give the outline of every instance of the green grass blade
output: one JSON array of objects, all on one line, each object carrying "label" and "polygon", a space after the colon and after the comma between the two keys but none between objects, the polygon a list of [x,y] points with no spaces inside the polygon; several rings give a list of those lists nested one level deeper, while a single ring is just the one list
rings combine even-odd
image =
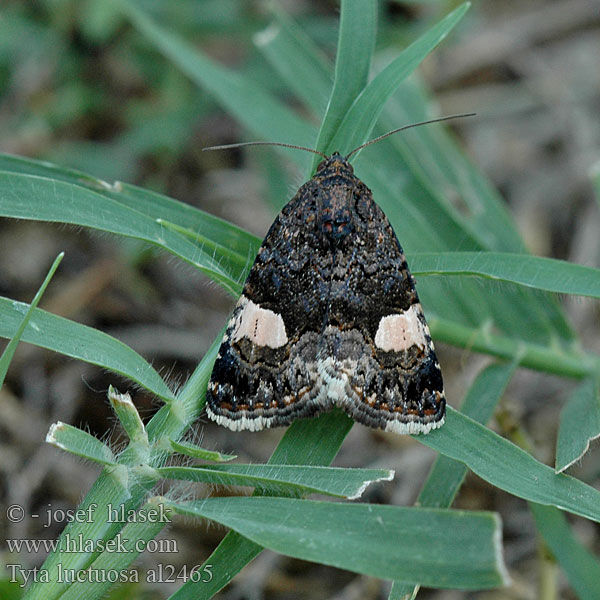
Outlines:
[{"label": "green grass blade", "polygon": [[227,462],[235,459],[238,455],[227,454],[202,448],[190,443],[171,440],[171,445],[174,450],[186,456],[213,462]]},{"label": "green grass blade", "polygon": [[[193,81],[211,94],[255,136],[272,141],[278,141],[313,147],[316,135],[315,128],[298,116],[261,87],[243,76],[219,65],[204,55],[201,51],[178,36],[155,23],[143,12],[125,0],[119,0],[120,5],[134,26],[162,53]],[[304,168],[308,165],[310,158],[306,153],[281,149],[289,155],[293,161]]]},{"label": "green grass blade", "polygon": [[[270,459],[269,464],[310,465],[330,465],[353,424],[353,420],[339,410],[335,410],[313,419],[297,420],[288,428]],[[264,548],[234,531],[230,531],[220,544],[202,566],[213,565],[213,579],[208,583],[195,583],[191,581],[186,582],[169,600],[201,600],[210,598],[230,582],[234,576]]]},{"label": "green grass blade", "polygon": [[[513,375],[517,365],[516,361],[508,364],[493,364],[484,369],[477,377],[469,389],[460,409],[461,413],[483,425],[489,421],[505,389]],[[445,508],[450,507],[463,481],[467,471],[465,464],[454,460],[443,455],[438,456],[418,497],[417,504],[421,506]]]},{"label": "green grass blade", "polygon": [[[393,136],[369,149],[369,153],[374,152],[395,163],[396,168],[409,171],[408,175],[419,188],[427,190],[445,210],[449,210],[484,248],[489,250],[521,253],[525,252],[525,246],[503,199],[487,178],[466,154],[446,127],[434,125],[415,128]],[[417,76],[404,81],[386,105],[382,127],[389,130],[406,123],[418,122],[438,116],[432,112],[434,103]],[[450,249],[468,249],[461,246],[454,246]],[[464,107],[468,110],[474,107]]]},{"label": "green grass blade", "polygon": [[[465,155],[443,125],[430,125],[409,130],[369,147],[354,165],[357,171],[373,189],[375,199],[386,212],[407,252],[457,250],[464,251],[485,250],[525,253],[524,245],[503,200],[492,186]],[[440,316],[456,319],[463,311],[466,315],[464,323],[472,325],[492,319],[507,335],[532,342],[551,344],[572,340],[574,336],[555,297],[534,292],[515,286],[503,286],[501,294],[497,284],[470,285],[447,292],[449,285],[440,286],[431,278],[423,281],[419,291],[424,305],[434,306]],[[386,106],[385,113],[377,133],[392,129],[400,124],[414,122],[433,117],[431,100],[416,76],[402,83]],[[372,180],[375,166],[382,174]]]},{"label": "green grass blade", "polygon": [[526,342],[519,339],[497,334],[492,332],[491,322],[481,327],[467,327],[455,322],[435,317],[429,316],[428,321],[433,338],[450,344],[509,360],[519,357],[520,365],[529,368],[559,375],[581,379],[598,373],[600,369],[600,357],[593,354],[585,354],[576,349],[563,349],[557,346],[548,346]]},{"label": "green grass blade", "polygon": [[[118,340],[100,331],[51,314],[40,309],[36,309],[22,337],[23,341],[114,371],[141,385],[167,402],[171,402],[175,397],[158,373],[136,352]],[[13,337],[29,307],[28,305],[0,297],[0,337],[9,338]]]},{"label": "green grass blade", "polygon": [[[495,408],[501,397],[517,366],[517,361],[511,363],[502,365],[494,364],[490,365],[481,372],[470,387],[461,406],[461,412],[483,425],[491,418]],[[467,465],[442,455],[438,455],[430,471],[417,500],[417,505],[432,508],[449,508],[462,484],[467,472]],[[407,583],[395,581],[391,588],[388,600],[408,600],[415,597],[419,588]]]},{"label": "green grass blade", "polygon": [[275,4],[272,8],[276,20],[264,30],[254,36],[254,43],[287,86],[304,104],[310,111],[317,115],[321,115],[325,112],[331,88],[331,70],[328,58],[324,55],[302,28]]},{"label": "green grass blade", "polygon": [[535,519],[535,523],[544,540],[565,572],[573,589],[581,600],[594,600],[600,597],[600,563],[597,558],[586,549],[575,537],[563,513],[555,508],[534,503],[530,503],[530,509]]},{"label": "green grass blade", "polygon": [[452,29],[462,18],[469,7],[470,3],[464,3],[454,10],[437,24],[430,29],[406,49],[374,78],[356,99],[346,114],[334,137],[325,148],[327,153],[338,151],[346,154],[367,140],[387,101],[404,79],[414,71],[421,62],[448,34]]},{"label": "green grass blade", "polygon": [[[117,544],[98,555],[89,566],[89,581],[82,577],[82,581],[77,581],[70,584],[60,596],[60,600],[74,600],[104,598],[110,588],[114,587],[111,577],[113,573],[118,573],[122,571],[126,574],[130,572],[130,565],[139,555],[146,544],[156,537],[167,523],[161,520],[162,517],[157,518],[160,512],[160,505],[155,496],[136,512],[137,521],[126,523],[117,539],[121,542],[121,547]],[[104,578],[101,574],[105,574]]]},{"label": "green grass blade", "polygon": [[591,441],[600,437],[600,387],[597,378],[590,377],[577,388],[561,412],[556,452],[555,472],[561,473],[582,458],[588,450]]},{"label": "green grass blade", "polygon": [[33,314],[33,313],[62,260],[65,254],[62,251],[54,261],[37,293],[14,334],[11,338],[0,358],[0,389],[3,385],[7,372],[19,342]]},{"label": "green grass blade", "polygon": [[283,498],[247,497],[230,497],[183,503],[166,502],[166,506],[182,514],[214,520],[235,530],[254,542],[283,554],[385,579],[399,579],[432,587],[482,589],[504,585],[508,579],[502,559],[500,544],[501,534],[498,516],[490,513],[399,507],[356,503],[347,504]]},{"label": "green grass blade", "polygon": [[572,477],[562,474],[555,474],[553,469],[539,462],[529,454],[487,428],[449,407],[445,426],[425,436],[415,436],[420,442],[449,457],[464,463],[476,474],[493,485],[518,497],[545,505],[552,505],[577,515],[600,522],[600,491]]},{"label": "green grass blade", "polygon": [[215,249],[218,256],[222,259],[226,259],[231,255],[232,262],[248,263],[248,257],[253,257],[258,250],[260,239],[241,228],[192,206],[155,192],[124,183],[111,184],[81,172],[68,169],[46,162],[4,154],[0,154],[0,171],[17,174],[31,175],[64,182],[85,188],[128,207],[154,220],[162,219],[166,222],[172,223],[182,228],[201,245],[206,244],[211,250]]},{"label": "green grass blade", "polygon": [[164,467],[157,470],[164,478],[210,483],[220,485],[234,485],[256,487],[263,493],[267,491],[298,496],[305,494],[318,493],[345,498],[355,499],[360,497],[369,484],[380,481],[390,481],[394,475],[393,471],[376,469],[348,469],[317,466],[277,465],[271,463],[267,465],[234,464],[230,465],[209,465],[198,467]]},{"label": "green grass blade", "polygon": [[230,531],[223,539],[207,560],[201,565],[200,570],[210,565],[213,575],[210,582],[200,583],[188,581],[170,596],[168,600],[208,600],[212,598],[231,581],[240,570],[265,549],[260,545],[253,542],[234,531]]},{"label": "green grass blade", "polygon": [[140,212],[121,203],[90,190],[59,181],[27,175],[20,175],[0,172],[0,216],[80,225],[142,240],[168,249],[176,255],[212,277],[234,293],[239,292],[241,286],[235,278],[232,268],[226,269],[215,256],[214,248],[205,249]]},{"label": "green grass blade", "polygon": [[593,268],[560,260],[523,254],[487,252],[447,252],[443,253],[423,253],[410,256],[409,263],[414,274],[429,275],[462,275],[477,276],[514,283],[528,287],[558,293],[579,295],[600,298],[600,270]]},{"label": "green grass blade", "polygon": [[[372,0],[342,0],[337,53],[333,86],[325,114],[320,129],[315,149],[330,154],[332,150],[331,145],[352,105],[367,85],[371,62],[375,46],[377,11],[377,3]],[[311,171],[316,167],[320,159],[314,156]]]},{"label": "green grass blade", "polygon": [[[154,476],[154,472],[146,467],[158,467],[162,465],[169,453],[159,442],[181,437],[201,413],[204,402],[204,395],[221,340],[222,333],[211,346],[179,394],[176,401],[165,405],[153,416],[146,428],[151,446],[145,469],[137,470],[140,465],[140,456],[131,445],[118,456],[119,465],[112,469],[104,469],[79,508],[95,506],[94,520],[81,522],[70,521],[61,534],[61,538],[102,540],[111,540],[125,525],[117,519],[109,521],[106,517],[109,503],[114,507],[124,504],[124,511],[136,510],[147,497],[149,491],[158,481],[147,476],[149,471]],[[49,554],[41,568],[47,571],[51,584],[37,580],[28,588],[25,596],[26,600],[58,600],[69,587],[69,582],[59,577],[59,568],[68,567],[78,570],[87,568],[96,557],[96,553],[89,552],[69,553],[59,549]],[[152,538],[157,533],[156,524],[149,523],[144,531]],[[113,553],[105,550],[98,558],[111,562]],[[129,564],[136,558],[135,552],[119,556],[119,560],[129,558]],[[129,471],[133,466],[134,472],[131,478]],[[158,523],[161,529],[165,523]]]},{"label": "green grass blade", "polygon": [[60,449],[71,453],[86,459],[107,466],[116,466],[116,460],[110,448],[90,434],[80,429],[59,421],[52,424],[46,437],[46,442]]}]

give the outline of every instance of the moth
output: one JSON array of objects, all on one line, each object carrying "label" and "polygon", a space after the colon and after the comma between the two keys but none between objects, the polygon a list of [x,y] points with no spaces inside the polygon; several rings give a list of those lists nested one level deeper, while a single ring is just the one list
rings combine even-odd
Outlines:
[{"label": "moth", "polygon": [[[303,185],[276,218],[265,237],[228,323],[208,385],[206,410],[210,419],[232,430],[255,430],[288,425],[295,419],[315,416],[337,406],[361,424],[401,434],[426,433],[443,425],[446,405],[442,376],[431,336],[404,253],[389,220],[373,199],[371,191],[355,174],[348,158],[358,150],[386,136],[379,137],[343,156],[338,153],[323,157],[313,177]],[[252,142],[235,146],[264,143]]]}]

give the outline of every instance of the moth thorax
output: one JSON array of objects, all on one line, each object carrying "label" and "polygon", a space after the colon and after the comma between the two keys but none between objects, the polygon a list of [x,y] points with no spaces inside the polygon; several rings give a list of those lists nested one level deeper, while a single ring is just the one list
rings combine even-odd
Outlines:
[{"label": "moth thorax", "polygon": [[320,219],[321,229],[325,236],[334,244],[338,243],[347,236],[354,231],[354,224],[352,215],[353,205],[353,189],[346,184],[336,184],[324,187],[319,195],[320,205]]}]

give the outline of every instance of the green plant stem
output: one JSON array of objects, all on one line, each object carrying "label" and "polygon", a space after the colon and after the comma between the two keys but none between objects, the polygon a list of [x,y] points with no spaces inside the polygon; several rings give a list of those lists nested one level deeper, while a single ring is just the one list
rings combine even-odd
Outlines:
[{"label": "green plant stem", "polygon": [[[61,542],[68,536],[76,540],[80,534],[83,540],[111,540],[126,524],[108,522],[108,506],[119,507],[123,503],[125,512],[137,509],[150,489],[156,484],[158,476],[153,467],[160,466],[171,451],[171,439],[179,439],[201,412],[204,404],[204,394],[221,339],[219,335],[177,398],[169,404],[162,407],[151,420],[147,428],[150,450],[146,464],[139,465],[140,450],[137,444],[132,442],[118,458],[118,466],[104,469],[79,508],[85,509],[91,505],[96,505],[93,522],[78,523],[74,521],[65,526],[60,538]],[[71,553],[56,549],[48,557],[41,568],[49,573],[50,583],[34,582],[26,591],[23,600],[58,600],[69,588],[68,582],[58,580],[58,568],[78,571],[87,568],[101,553],[85,552]],[[136,554],[130,554],[132,562]]]},{"label": "green plant stem", "polygon": [[543,346],[491,333],[484,328],[477,328],[465,326],[449,320],[437,318],[429,318],[429,324],[434,340],[447,343],[473,351],[484,353],[509,360],[520,355],[520,366],[558,375],[581,379],[600,371],[600,357],[575,351],[568,352],[558,347]]}]

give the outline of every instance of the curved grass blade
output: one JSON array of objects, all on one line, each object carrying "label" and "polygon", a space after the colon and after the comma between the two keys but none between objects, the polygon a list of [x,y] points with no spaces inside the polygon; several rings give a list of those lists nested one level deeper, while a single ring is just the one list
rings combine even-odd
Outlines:
[{"label": "curved grass blade", "polygon": [[[136,352],[118,340],[104,333],[92,328],[49,313],[40,309],[35,309],[27,327],[22,336],[23,341],[52,350],[61,354],[109,369],[141,385],[167,402],[174,401],[174,396],[158,373]],[[0,296],[0,337],[12,338],[30,306]]]},{"label": "curved grass blade", "polygon": [[[287,429],[269,461],[270,464],[311,465],[330,465],[354,422],[344,413],[337,409],[313,419],[297,420]],[[239,571],[263,550],[263,547],[234,531],[230,531],[201,567],[213,565],[213,579],[207,583],[186,582],[176,593],[171,596],[170,600],[207,600],[228,584]]]},{"label": "curved grass blade", "polygon": [[52,424],[46,436],[46,442],[60,449],[71,453],[86,459],[103,465],[112,467],[116,466],[116,459],[109,447],[91,434],[71,425],[59,421]]},{"label": "curved grass blade", "polygon": [[388,506],[356,503],[352,504],[265,497],[230,497],[183,503],[165,502],[166,506],[184,515],[208,518],[231,528],[258,544],[289,556],[320,563],[384,579],[398,579],[431,587],[482,589],[504,585],[508,580],[500,545],[501,534],[499,518],[493,513]]},{"label": "curved grass blade", "polygon": [[[484,426],[493,415],[494,410],[517,367],[517,361],[507,364],[493,364],[484,369],[477,377],[469,389],[461,406],[460,412]],[[444,455],[439,455],[434,462],[427,479],[419,495],[417,502],[419,506],[446,508],[450,507],[467,473],[467,466]]]},{"label": "curved grass blade", "polygon": [[555,474],[552,468],[539,462],[529,454],[504,438],[469,418],[448,407],[446,423],[443,427],[430,433],[426,436],[414,436],[418,441],[449,457],[464,463],[476,474],[493,485],[518,497],[545,505],[550,505],[600,523],[600,492],[579,480],[563,474]]},{"label": "curved grass blade", "polygon": [[33,313],[62,260],[65,252],[61,252],[54,261],[49,270],[43,282],[31,303],[21,322],[4,350],[0,359],[0,388],[3,386],[7,371],[23,333],[33,314]]},{"label": "curved grass blade", "polygon": [[556,452],[555,473],[561,473],[583,457],[588,450],[591,441],[600,437],[600,386],[596,378],[590,377],[577,388],[561,412]]},{"label": "curved grass blade", "polygon": [[581,379],[598,373],[600,369],[600,357],[590,353],[584,354],[576,348],[563,349],[556,346],[544,345],[527,342],[504,335],[493,333],[491,322],[480,327],[468,327],[452,321],[431,316],[427,318],[434,339],[461,347],[467,348],[471,351],[484,353],[501,358],[509,360],[519,357],[519,362],[521,366],[549,373]]},{"label": "curved grass blade", "polygon": [[423,253],[410,256],[409,263],[414,274],[427,275],[457,275],[478,276],[510,282],[532,288],[558,293],[579,295],[600,298],[600,270],[590,267],[550,258],[519,254],[491,252],[447,252],[443,253]]},{"label": "curved grass blade", "polygon": [[222,462],[228,462],[237,458],[237,455],[225,454],[217,451],[213,451],[202,448],[190,443],[171,440],[170,441],[173,450],[186,456],[208,461],[221,463]]},{"label": "curved grass blade", "polygon": [[[254,135],[272,141],[279,141],[312,147],[316,136],[315,127],[298,116],[261,87],[243,76],[219,65],[207,57],[199,50],[178,36],[155,23],[142,11],[126,0],[118,0],[118,3],[132,23],[156,48],[197,84],[210,93]],[[304,169],[309,163],[310,158],[307,154],[282,148],[294,162]]]},{"label": "curved grass blade", "polygon": [[565,572],[570,583],[580,600],[594,600],[600,597],[600,563],[597,558],[584,547],[575,537],[563,513],[555,508],[534,503],[530,503],[530,509],[534,517],[536,526],[546,543]]},{"label": "curved grass blade", "polygon": [[69,169],[47,162],[0,153],[0,170],[15,174],[32,175],[60,181],[90,189],[96,193],[122,204],[155,220],[162,219],[183,228],[201,244],[206,244],[215,249],[218,256],[231,257],[232,262],[247,262],[249,256],[253,257],[258,250],[261,240],[244,229],[197,208],[158,193],[129,184],[118,182],[111,184],[82,172]]},{"label": "curved grass blade", "polygon": [[[350,108],[367,84],[372,57],[375,46],[377,10],[377,3],[372,0],[342,0],[338,42],[333,86],[325,114],[320,129],[315,148],[327,153]],[[319,157],[313,157],[311,172],[319,162]]]},{"label": "curved grass blade", "polygon": [[377,469],[351,469],[316,466],[294,465],[277,465],[271,463],[267,465],[236,464],[228,465],[210,465],[194,467],[164,467],[157,470],[165,478],[224,485],[254,486],[264,492],[276,492],[300,497],[305,494],[318,493],[345,498],[356,499],[360,497],[368,485],[375,482],[392,480],[394,475],[393,471]]},{"label": "curved grass blade", "polygon": [[386,102],[403,80],[415,70],[420,63],[448,34],[451,30],[462,18],[470,6],[468,2],[462,4],[424,34],[406,49],[374,78],[355,100],[345,116],[335,135],[325,148],[325,152],[329,154],[336,151],[346,154],[367,140]]},{"label": "curved grass blade", "polygon": [[[461,412],[480,423],[485,424],[491,417],[497,404],[517,367],[517,361],[507,364],[492,364],[481,371],[469,389],[461,407]],[[449,508],[454,500],[464,480],[468,469],[465,464],[440,454],[436,459],[420,492],[416,505],[433,508]],[[409,600],[416,597],[419,587],[404,582],[394,581],[387,600]]]},{"label": "curved grass blade", "polygon": [[311,111],[316,115],[321,115],[325,112],[331,92],[331,71],[329,61],[303,29],[280,8],[274,4],[270,7],[276,19],[265,30],[258,33],[253,37],[254,43],[285,83],[304,104]]},{"label": "curved grass blade", "polygon": [[[63,182],[35,176],[5,173],[0,173],[0,215],[8,217],[80,225],[134,238],[165,248],[221,283],[225,288],[234,293],[239,293],[241,286],[231,271],[226,269],[215,254],[215,249],[206,250],[138,211],[88,189]],[[222,258],[228,257],[223,253]]]}]

